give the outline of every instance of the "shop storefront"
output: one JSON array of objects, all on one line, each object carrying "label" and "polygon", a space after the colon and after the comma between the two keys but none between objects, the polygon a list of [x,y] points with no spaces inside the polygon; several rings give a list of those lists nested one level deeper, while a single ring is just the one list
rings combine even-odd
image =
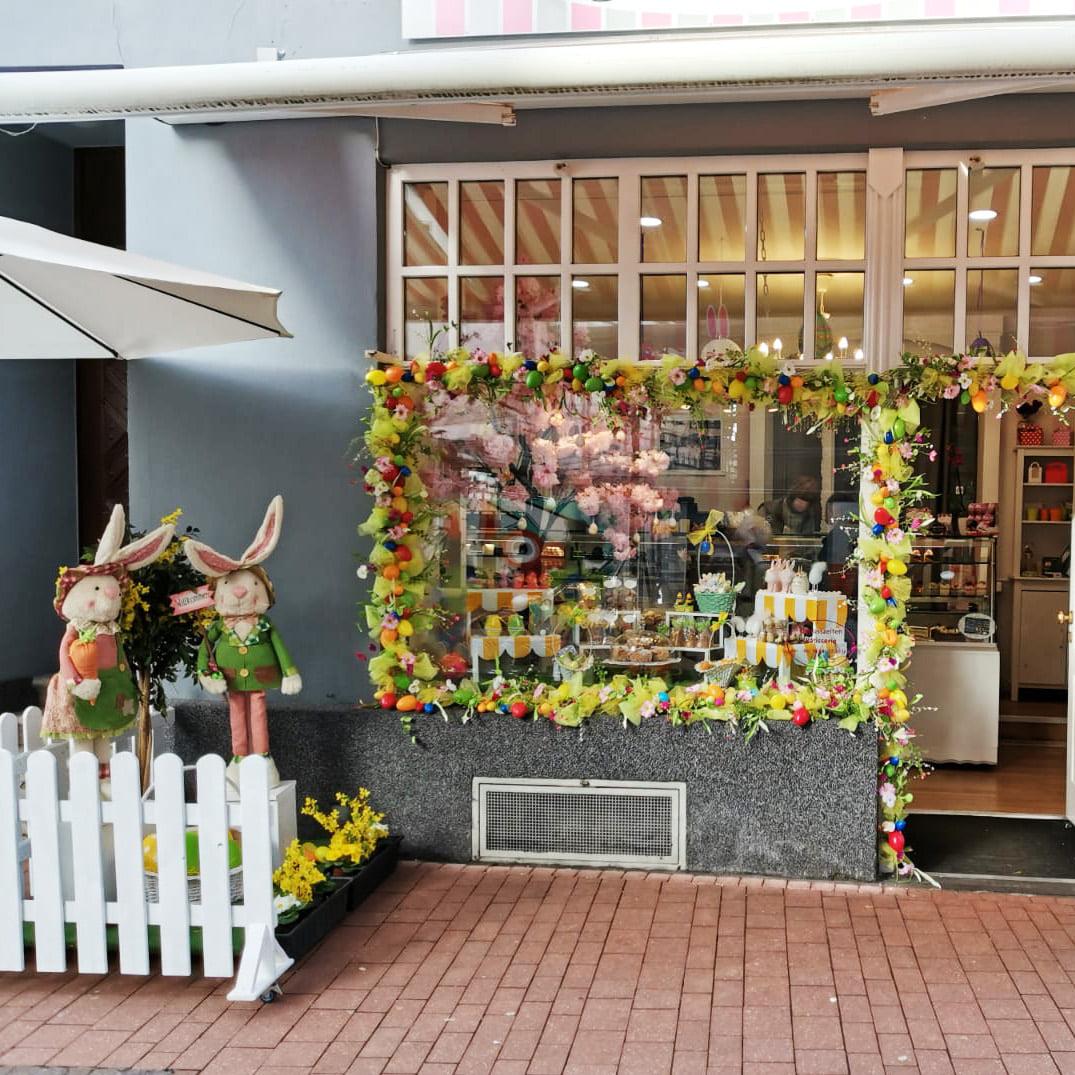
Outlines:
[{"label": "shop storefront", "polygon": [[[271,716],[284,767],[321,796],[357,780],[373,785],[418,854],[467,859],[523,854],[491,839],[478,781],[501,806],[540,780],[556,795],[652,793],[654,816],[686,819],[646,862],[797,876],[874,877],[877,864],[909,875],[916,810],[1007,809],[971,804],[963,770],[914,783],[917,750],[932,762],[987,765],[1006,782],[1005,725],[1039,725],[1055,738],[1063,688],[1072,459],[1063,418],[1069,374],[1072,333],[1074,150],[1053,94],[1001,97],[871,117],[867,103],[883,57],[806,89],[781,85],[789,100],[755,100],[740,86],[705,87],[697,65],[672,89],[667,65],[705,60],[669,40],[629,98],[620,84],[545,85],[509,91],[510,49],[436,79],[502,79],[500,87],[467,85],[415,122],[379,100],[403,56],[381,57],[379,88],[336,92],[345,64],[327,60],[312,108],[366,110],[381,117],[184,127],[132,120],[128,133],[131,244],[188,262],[210,246],[233,274],[277,281],[292,304],[296,348],[217,367],[158,363],[131,372],[132,489],[139,516],[151,518],[179,504],[232,535],[207,471],[235,489],[250,462],[220,435],[262,445],[264,469],[304,523],[279,557],[288,639],[303,663],[305,694]],[[146,72],[101,72],[110,90],[75,102],[108,115],[285,116],[321,60],[229,73],[230,89],[207,67],[193,90],[177,76],[166,99]],[[1020,771],[1035,800],[1015,813],[1066,814],[1063,747],[1022,747]],[[177,742],[185,755],[226,749],[226,728],[205,701],[181,698]],[[349,476],[332,470],[356,424],[373,415]],[[261,487],[234,509],[236,532],[265,502]],[[515,128],[455,107],[512,110]],[[550,807],[518,797],[520,826]],[[545,857],[579,861],[583,853],[555,846]],[[956,799],[930,799],[953,775]],[[611,859],[633,861],[612,838]]]}]

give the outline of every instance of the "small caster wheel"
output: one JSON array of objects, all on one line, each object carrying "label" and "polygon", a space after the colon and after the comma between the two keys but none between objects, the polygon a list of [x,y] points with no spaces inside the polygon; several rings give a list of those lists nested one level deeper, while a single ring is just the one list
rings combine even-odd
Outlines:
[{"label": "small caster wheel", "polygon": [[260,996],[261,1003],[268,1004],[273,1003],[278,997],[282,995],[282,990],[278,984],[275,984]]}]

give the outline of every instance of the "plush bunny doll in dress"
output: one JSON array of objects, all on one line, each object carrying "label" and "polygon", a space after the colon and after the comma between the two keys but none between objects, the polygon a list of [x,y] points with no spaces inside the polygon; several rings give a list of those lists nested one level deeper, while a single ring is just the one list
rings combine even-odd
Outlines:
[{"label": "plush bunny doll in dress", "polygon": [[75,749],[96,752],[102,780],[107,778],[112,739],[127,730],[136,718],[137,692],[124,652],[119,620],[123,597],[130,584],[129,573],[151,564],[165,551],[174,536],[174,525],[165,525],[121,548],[126,522],[122,505],[116,505],[98,546],[92,565],[80,565],[64,570],[57,583],[54,607],[68,625],[59,648],[60,671],[49,682],[42,731],[48,737],[72,739]]},{"label": "plush bunny doll in dress", "polygon": [[[193,539],[185,542],[185,552],[193,567],[213,582],[216,616],[199,650],[198,665],[199,684],[211,694],[227,694],[232,742],[232,778],[237,777],[236,767],[240,759],[251,753],[270,754],[265,690],[279,687],[284,695],[296,695],[302,688],[302,680],[277,630],[265,614],[275,601],[273,586],[260,564],[273,552],[279,538],[283,514],[283,497],[274,497],[256,537],[239,559],[232,559]],[[269,769],[273,782],[280,782],[274,765]]]}]

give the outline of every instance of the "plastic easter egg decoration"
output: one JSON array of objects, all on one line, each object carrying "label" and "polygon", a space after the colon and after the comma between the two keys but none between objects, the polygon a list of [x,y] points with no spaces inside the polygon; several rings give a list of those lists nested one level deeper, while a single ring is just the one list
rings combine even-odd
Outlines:
[{"label": "plastic easter egg decoration", "polygon": [[883,438],[886,445],[891,445],[894,441],[894,434],[890,431],[886,431]]},{"label": "plastic easter egg decoration", "polygon": [[573,366],[572,372],[573,378],[580,381],[585,381],[589,376],[589,369],[584,363],[578,363]]},{"label": "plastic easter egg decoration", "polygon": [[527,704],[521,701],[516,701],[510,705],[510,712],[513,717],[517,719],[521,719],[525,717],[529,711]]},{"label": "plastic easter egg decoration", "polygon": [[422,708],[424,713],[428,715],[434,713],[436,708],[432,702],[428,702],[423,704]]},{"label": "plastic easter egg decoration", "polygon": [[982,390],[980,390],[973,395],[971,402],[972,407],[975,412],[980,414],[985,412],[988,406],[988,394]]},{"label": "plastic easter egg decoration", "polygon": [[890,496],[883,499],[883,505],[889,512],[895,511],[898,505],[896,499]]},{"label": "plastic easter egg decoration", "polygon": [[888,561],[887,570],[889,574],[900,576],[907,574],[907,565],[902,561],[898,559],[892,559]]},{"label": "plastic easter egg decoration", "polygon": [[867,378],[869,385],[875,385],[879,383],[880,379],[879,375],[876,373],[870,373]]},{"label": "plastic easter egg decoration", "polygon": [[712,546],[708,540],[703,540],[700,545],[700,550],[703,554],[707,554],[711,552]]},{"label": "plastic easter egg decoration", "polygon": [[600,377],[593,376],[586,379],[584,383],[584,387],[587,392],[595,392],[603,390],[605,386],[603,381]]},{"label": "plastic easter egg decoration", "polygon": [[961,404],[966,405],[970,402],[970,394],[968,390],[965,389],[961,391],[959,398]]},{"label": "plastic easter egg decoration", "polygon": [[906,820],[900,819],[895,822],[895,830],[901,832],[905,831],[906,824]]},{"label": "plastic easter egg decoration", "polygon": [[384,371],[379,369],[372,369],[366,374],[366,378],[367,383],[375,387],[383,386],[386,382],[386,376]]},{"label": "plastic easter egg decoration", "polygon": [[1019,378],[1015,373],[1010,373],[1002,377],[1000,381],[1001,388],[1008,391],[1011,391],[1018,387],[1019,382]]},{"label": "plastic easter egg decoration", "polygon": [[899,854],[905,849],[905,838],[901,830],[895,830],[887,834],[887,841],[892,850]]},{"label": "plastic easter egg decoration", "polygon": [[525,382],[528,387],[535,390],[540,388],[544,382],[544,376],[535,370],[526,374]]},{"label": "plastic easter egg decoration", "polygon": [[386,692],[381,695],[380,700],[381,708],[388,710],[396,708],[397,696],[391,692]]},{"label": "plastic easter egg decoration", "polygon": [[906,430],[906,425],[903,419],[897,416],[893,424],[893,431],[894,435],[897,439],[901,439],[905,436]]},{"label": "plastic easter egg decoration", "polygon": [[871,528],[872,532],[875,536],[880,536],[884,534],[885,528],[883,524],[879,523],[875,523]]}]

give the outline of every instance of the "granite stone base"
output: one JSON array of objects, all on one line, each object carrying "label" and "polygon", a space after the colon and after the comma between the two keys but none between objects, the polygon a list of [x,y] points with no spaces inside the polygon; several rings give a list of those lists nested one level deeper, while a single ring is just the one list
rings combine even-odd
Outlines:
[{"label": "granite stone base", "polygon": [[[626,730],[615,720],[598,720],[581,730],[501,716],[476,718],[466,725],[433,717],[415,718],[420,747],[410,744],[395,714],[364,710],[288,708],[270,712],[273,753],[283,777],[297,779],[299,802],[308,794],[330,803],[334,791],[370,787],[377,808],[386,811],[394,830],[405,834],[404,854],[427,859],[463,862],[471,860],[472,781],[475,776],[685,782],[687,789],[687,866],[690,871],[752,873],[794,878],[875,880],[875,845],[877,740],[871,727],[852,736],[829,721],[802,729],[776,722],[748,743],[729,729],[673,729],[656,720]],[[205,753],[230,751],[224,704],[181,702],[176,704],[175,749],[188,763]]]}]

